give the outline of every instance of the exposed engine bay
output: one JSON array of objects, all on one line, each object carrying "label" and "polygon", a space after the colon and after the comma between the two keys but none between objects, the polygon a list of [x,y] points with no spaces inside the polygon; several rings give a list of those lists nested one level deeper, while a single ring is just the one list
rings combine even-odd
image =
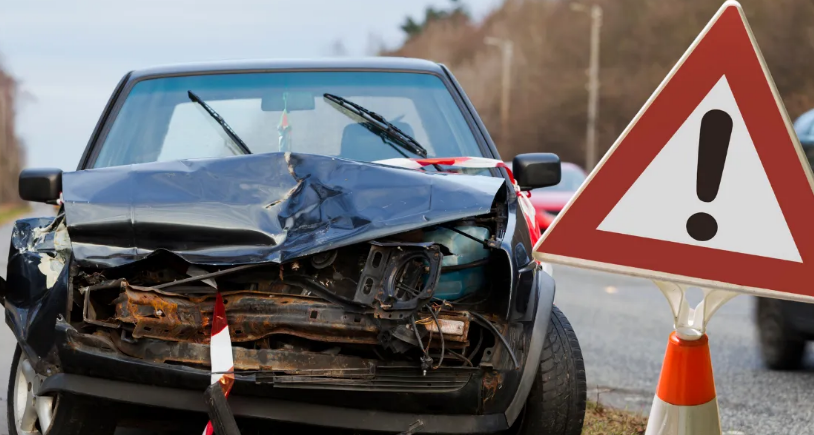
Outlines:
[{"label": "exposed engine bay", "polygon": [[[246,350],[235,354],[236,370],[271,370],[299,376],[361,377],[375,375],[375,366],[412,362],[425,372],[442,367],[473,367],[490,361],[491,348],[503,343],[487,306],[504,306],[495,300],[494,286],[506,283],[490,282],[489,276],[507,276],[507,271],[494,270],[500,262],[490,262],[491,246],[495,246],[496,218],[484,217],[413,231],[388,238],[326,251],[278,265],[245,265],[215,270],[192,266],[169,254],[155,256],[140,263],[97,272],[79,271],[74,278],[72,319],[85,332],[109,339],[115,348],[128,355],[157,362],[207,365],[208,355],[200,345],[208,344],[215,292],[221,291],[234,345]],[[280,352],[305,355],[316,364],[302,364],[299,356],[286,364],[279,360]]]}]

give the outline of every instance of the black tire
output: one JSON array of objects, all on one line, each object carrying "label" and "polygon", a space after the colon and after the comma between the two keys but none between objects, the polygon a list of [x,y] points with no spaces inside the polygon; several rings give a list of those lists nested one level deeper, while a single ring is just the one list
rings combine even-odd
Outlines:
[{"label": "black tire", "polygon": [[765,298],[757,298],[756,309],[756,317],[762,358],[765,365],[771,370],[795,370],[801,368],[805,354],[806,340],[787,319],[782,310],[783,301]]},{"label": "black tire", "polygon": [[524,411],[518,419],[514,432],[518,435],[581,435],[586,407],[587,385],[583,358],[577,337],[570,323],[565,316],[557,307],[553,307],[542,354],[540,367],[529,395]]},{"label": "black tire", "polygon": [[[116,420],[111,405],[106,403],[79,396],[61,394],[55,399],[52,421],[49,428],[40,428],[41,435],[113,435],[116,428]],[[10,435],[19,435],[15,423],[14,401],[17,369],[23,355],[19,344],[15,351],[11,368],[7,397],[7,408],[8,430]]]}]

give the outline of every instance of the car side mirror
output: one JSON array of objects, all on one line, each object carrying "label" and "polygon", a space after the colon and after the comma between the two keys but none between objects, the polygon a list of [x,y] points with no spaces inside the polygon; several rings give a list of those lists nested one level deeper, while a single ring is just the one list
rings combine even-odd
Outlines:
[{"label": "car side mirror", "polygon": [[27,201],[49,203],[55,203],[60,197],[62,190],[62,170],[53,168],[40,168],[38,169],[26,169],[21,172],[19,176],[19,194],[22,199]]},{"label": "car side mirror", "polygon": [[561,164],[560,159],[556,154],[550,153],[529,153],[517,155],[512,162],[513,174],[517,183],[523,191],[538,188],[552,186],[558,184],[561,179]]}]

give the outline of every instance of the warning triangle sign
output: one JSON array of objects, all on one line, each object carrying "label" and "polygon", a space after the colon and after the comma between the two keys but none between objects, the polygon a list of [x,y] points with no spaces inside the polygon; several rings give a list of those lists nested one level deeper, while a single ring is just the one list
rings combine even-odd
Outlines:
[{"label": "warning triangle sign", "polygon": [[814,300],[814,285],[808,284],[814,275],[814,193],[810,168],[739,4],[730,0],[724,4],[593,171],[583,186],[535,246],[535,258],[541,261],[579,266],[710,288],[718,288],[789,299]]}]

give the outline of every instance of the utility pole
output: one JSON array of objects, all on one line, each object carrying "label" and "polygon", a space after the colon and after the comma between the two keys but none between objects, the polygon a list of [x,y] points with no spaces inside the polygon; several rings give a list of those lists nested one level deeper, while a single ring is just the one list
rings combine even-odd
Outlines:
[{"label": "utility pole", "polygon": [[587,87],[589,92],[588,105],[588,113],[586,137],[586,142],[585,165],[587,171],[591,171],[597,163],[597,141],[596,126],[598,115],[599,93],[599,65],[600,43],[600,31],[602,23],[603,12],[601,6],[595,5],[588,7],[583,4],[577,3],[571,3],[572,10],[576,11],[589,13],[591,20],[590,51],[590,61],[588,73],[589,78]]},{"label": "utility pole", "polygon": [[511,67],[513,56],[513,43],[511,40],[493,37],[487,37],[483,40],[487,45],[496,46],[501,50],[502,54],[501,100],[500,105],[501,131],[501,145],[508,146],[510,139],[509,123],[510,109],[511,79]]}]

